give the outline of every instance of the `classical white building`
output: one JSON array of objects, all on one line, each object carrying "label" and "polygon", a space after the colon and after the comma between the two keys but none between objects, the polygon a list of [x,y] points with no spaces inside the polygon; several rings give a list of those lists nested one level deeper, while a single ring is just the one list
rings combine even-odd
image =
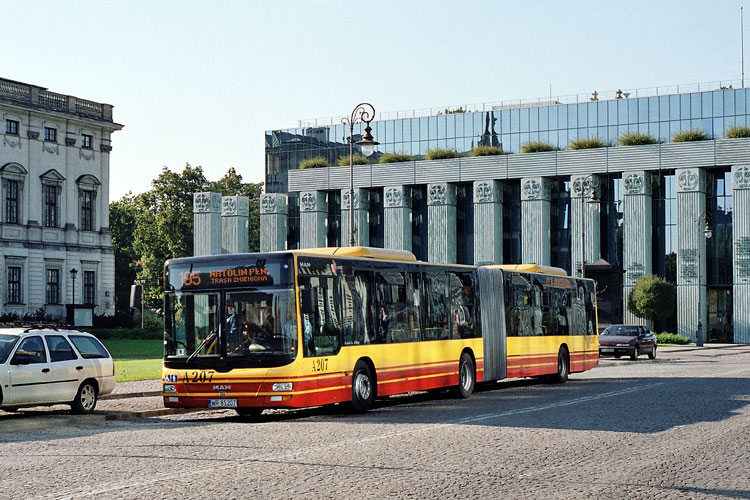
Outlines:
[{"label": "classical white building", "polygon": [[93,304],[95,314],[114,314],[114,258],[109,227],[109,159],[111,148],[111,134],[123,127],[113,121],[112,106],[51,92],[45,88],[0,78],[0,181],[1,185],[0,218],[0,292],[3,313],[33,313],[42,306],[54,317],[65,317],[65,304]]}]

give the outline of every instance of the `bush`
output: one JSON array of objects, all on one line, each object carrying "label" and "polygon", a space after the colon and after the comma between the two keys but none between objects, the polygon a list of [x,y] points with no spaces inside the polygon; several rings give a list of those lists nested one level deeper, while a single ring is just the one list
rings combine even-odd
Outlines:
[{"label": "bush", "polygon": [[426,156],[425,154],[425,159],[430,160],[436,160],[445,159],[458,158],[459,156],[458,152],[452,148],[447,149],[437,148],[433,148],[435,149],[428,150]]},{"label": "bush", "polygon": [[656,335],[658,344],[670,344],[683,345],[688,344],[691,342],[689,338],[678,335],[673,333],[667,332],[663,332]]},{"label": "bush", "polygon": [[700,129],[690,129],[688,130],[680,131],[674,134],[672,138],[672,142],[686,142],[701,141],[710,140],[711,136],[704,131]]},{"label": "bush", "polygon": [[635,286],[628,296],[627,307],[629,311],[639,317],[651,320],[670,317],[673,313],[676,307],[677,296],[676,285],[652,274],[648,274],[640,277],[636,282]]},{"label": "bush", "polygon": [[331,166],[327,159],[323,157],[314,157],[302,161],[299,165],[299,169],[303,169],[318,168],[329,167]]},{"label": "bush", "polygon": [[378,163],[393,163],[413,161],[413,157],[404,153],[385,153],[380,156]]},{"label": "bush", "polygon": [[637,132],[630,132],[620,136],[619,141],[620,145],[625,146],[645,145],[652,144],[656,144],[657,140],[652,136],[650,134]]},{"label": "bush", "polygon": [[92,323],[94,328],[133,328],[135,325],[133,315],[128,312],[120,311],[116,311],[115,315],[98,315],[94,314]]},{"label": "bush", "polygon": [[602,141],[599,137],[586,137],[573,140],[570,144],[570,149],[575,150],[592,149],[606,147],[610,147],[611,143]]},{"label": "bush", "polygon": [[81,328],[85,331],[91,333],[101,340],[154,340],[163,339],[163,330],[161,327],[157,330],[146,328],[135,327],[137,328]]},{"label": "bush", "polygon": [[[352,165],[362,165],[371,163],[368,158],[362,154],[357,153],[352,155]],[[339,157],[336,163],[339,166],[349,166],[350,162],[349,155],[345,155]]]},{"label": "bush", "polygon": [[502,147],[496,146],[486,146],[480,145],[471,150],[470,156],[475,157],[486,156],[501,155],[505,154]]},{"label": "bush", "polygon": [[0,314],[0,323],[28,322],[37,323],[58,323],[58,321],[48,314],[45,307],[42,306],[32,313],[24,313],[22,316],[15,312],[9,312]]},{"label": "bush", "polygon": [[750,138],[750,127],[745,126],[735,125],[726,130],[725,135],[726,138]]},{"label": "bush", "polygon": [[522,153],[532,153],[543,152],[554,151],[559,149],[548,143],[541,141],[531,141],[522,145],[521,150]]}]

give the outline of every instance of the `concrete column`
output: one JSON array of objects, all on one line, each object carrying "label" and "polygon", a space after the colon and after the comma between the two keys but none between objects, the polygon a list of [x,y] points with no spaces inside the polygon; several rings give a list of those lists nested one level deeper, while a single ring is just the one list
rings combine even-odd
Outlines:
[{"label": "concrete column", "polygon": [[644,171],[623,173],[623,237],[623,266],[626,272],[623,290],[623,301],[624,321],[628,324],[647,324],[647,321],[634,315],[627,310],[628,295],[633,289],[637,279],[646,274],[652,274],[652,189],[651,174]]},{"label": "concrete column", "polygon": [[428,222],[428,261],[438,263],[455,263],[457,259],[457,252],[456,237],[457,233],[456,220],[456,188],[454,184],[443,183],[439,184],[428,184],[427,188]]},{"label": "concrete column", "polygon": [[248,227],[249,201],[246,196],[226,196],[222,197],[222,209],[221,213],[222,221],[222,253],[244,253],[248,252]]},{"label": "concrete column", "polygon": [[[354,231],[355,246],[369,246],[369,221],[368,217],[369,203],[369,191],[362,189],[354,189],[354,204],[353,208],[354,220]],[[341,189],[341,242],[342,246],[348,246],[350,239],[350,196],[349,189]]]},{"label": "concrete column", "polygon": [[695,340],[698,321],[702,324],[701,340],[706,341],[707,315],[706,262],[706,239],[704,234],[705,220],[702,215],[706,210],[706,174],[702,168],[676,169],[675,176],[677,183],[676,187],[677,207],[677,273],[678,297],[677,302],[678,324],[678,334]]},{"label": "concrete column", "polygon": [[285,250],[287,246],[288,216],[288,196],[284,194],[272,193],[263,193],[260,198],[260,251],[265,252]]},{"label": "concrete column", "polygon": [[[599,199],[601,192],[599,188],[601,181],[599,176],[571,176],[571,254],[572,264],[571,268],[575,275],[580,276],[581,263],[581,242],[582,230],[584,237],[584,249],[585,263],[589,264],[601,258],[600,231],[601,212]],[[591,198],[592,190],[596,201],[592,203]],[[583,212],[583,227],[582,225],[581,209]]]},{"label": "concrete column", "polygon": [[300,192],[300,248],[315,248],[327,246],[327,197],[325,192],[321,191]]},{"label": "concrete column", "polygon": [[499,181],[489,180],[487,181],[474,181],[473,186],[474,216],[474,265],[503,264],[503,224],[502,211],[503,191]]},{"label": "concrete column", "polygon": [[551,191],[551,180],[541,177],[521,178],[521,203],[522,207],[521,244],[522,262],[543,265],[551,265],[551,215],[550,211]]},{"label": "concrete column", "polygon": [[384,191],[384,248],[412,251],[412,229],[411,222],[412,213],[411,194],[409,188],[405,186],[385,186]]},{"label": "concrete column", "polygon": [[206,192],[193,193],[194,231],[194,256],[207,255],[221,254],[221,197],[220,193]]},{"label": "concrete column", "polygon": [[732,166],[733,214],[745,214],[732,218],[733,240],[733,317],[734,343],[750,344],[750,218],[746,214],[750,213],[750,166],[746,165]]}]

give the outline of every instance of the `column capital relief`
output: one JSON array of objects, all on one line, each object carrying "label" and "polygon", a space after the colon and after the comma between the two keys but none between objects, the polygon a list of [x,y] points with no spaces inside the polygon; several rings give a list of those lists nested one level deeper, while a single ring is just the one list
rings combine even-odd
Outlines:
[{"label": "column capital relief", "polygon": [[533,201],[537,200],[546,201],[550,201],[551,197],[551,182],[549,179],[541,177],[536,177],[532,178],[521,178],[521,201]]},{"label": "column capital relief", "polygon": [[731,168],[732,184],[732,190],[745,190],[750,189],[750,165],[736,165]]},{"label": "column capital relief", "polygon": [[288,199],[287,195],[278,193],[263,193],[260,198],[260,215],[281,214],[288,214]]},{"label": "column capital relief", "polygon": [[427,205],[429,206],[456,205],[456,189],[454,184],[446,183],[442,183],[438,184],[427,184]]},{"label": "column capital relief", "polygon": [[[355,210],[369,210],[369,192],[362,189],[354,189],[354,204],[352,208]],[[350,210],[350,194],[349,189],[341,189],[341,210]]]},{"label": "column capital relief", "polygon": [[221,196],[219,193],[209,192],[199,192],[197,193],[193,193],[193,213],[221,213]]},{"label": "column capital relief", "polygon": [[221,216],[242,216],[247,217],[249,214],[249,201],[247,197],[237,195],[233,196],[222,196],[222,207]]},{"label": "column capital relief", "polygon": [[473,184],[473,199],[474,203],[502,203],[503,199],[503,194],[502,187],[498,181],[492,180],[486,181],[475,181]]},{"label": "column capital relief", "polygon": [[321,191],[309,191],[307,192],[301,192],[299,197],[300,203],[300,212],[321,212],[326,211],[326,199],[325,197],[326,193]]},{"label": "column capital relief", "polygon": [[590,197],[592,192],[598,197],[598,190],[601,184],[600,175],[590,175],[574,176],[570,176],[570,193],[572,198]]},{"label": "column capital relief", "polygon": [[624,172],[622,176],[623,180],[623,195],[651,195],[652,191],[651,174],[644,171],[637,171],[633,172]]},{"label": "column capital relief", "polygon": [[684,169],[678,169],[675,171],[676,187],[676,192],[680,193],[693,192],[705,192],[705,170],[698,168],[688,168]]},{"label": "column capital relief", "polygon": [[411,208],[411,198],[409,190],[406,186],[386,186],[384,189],[384,208]]}]

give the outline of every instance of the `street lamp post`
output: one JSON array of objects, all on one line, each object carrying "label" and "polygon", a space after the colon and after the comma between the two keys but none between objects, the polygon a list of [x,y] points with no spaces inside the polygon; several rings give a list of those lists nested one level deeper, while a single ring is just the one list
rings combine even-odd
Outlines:
[{"label": "street lamp post", "polygon": [[[702,323],[701,318],[702,314],[701,303],[701,284],[703,275],[701,271],[701,254],[700,241],[697,250],[697,257],[698,295],[697,313],[698,315],[696,335],[696,346],[700,347],[703,346],[702,333]],[[710,228],[711,214],[705,211],[697,215],[696,222],[700,230],[701,220],[705,224],[703,232],[706,239],[710,239],[712,235],[712,229]]]},{"label": "street lamp post", "polygon": [[350,132],[349,139],[350,150],[349,161],[350,170],[349,174],[350,178],[349,201],[349,246],[355,246],[354,210],[353,163],[353,132],[355,123],[366,123],[365,133],[360,141],[356,143],[360,146],[362,153],[366,156],[370,156],[374,151],[374,146],[380,144],[376,142],[371,134],[370,122],[374,119],[375,111],[373,106],[368,103],[361,103],[356,106],[349,117],[342,118],[341,123],[345,125],[349,125]]},{"label": "street lamp post", "polygon": [[71,276],[72,282],[72,304],[75,305],[75,284],[76,276],[78,272],[78,270],[74,268],[73,268],[69,271]]},{"label": "street lamp post", "polygon": [[589,198],[585,203],[597,203],[596,194],[596,190],[600,184],[598,178],[592,173],[580,178],[580,201],[580,215],[581,235],[580,240],[581,266],[580,275],[583,279],[585,276],[585,230],[584,226],[585,222],[584,216],[584,197],[587,190],[590,192]]}]

